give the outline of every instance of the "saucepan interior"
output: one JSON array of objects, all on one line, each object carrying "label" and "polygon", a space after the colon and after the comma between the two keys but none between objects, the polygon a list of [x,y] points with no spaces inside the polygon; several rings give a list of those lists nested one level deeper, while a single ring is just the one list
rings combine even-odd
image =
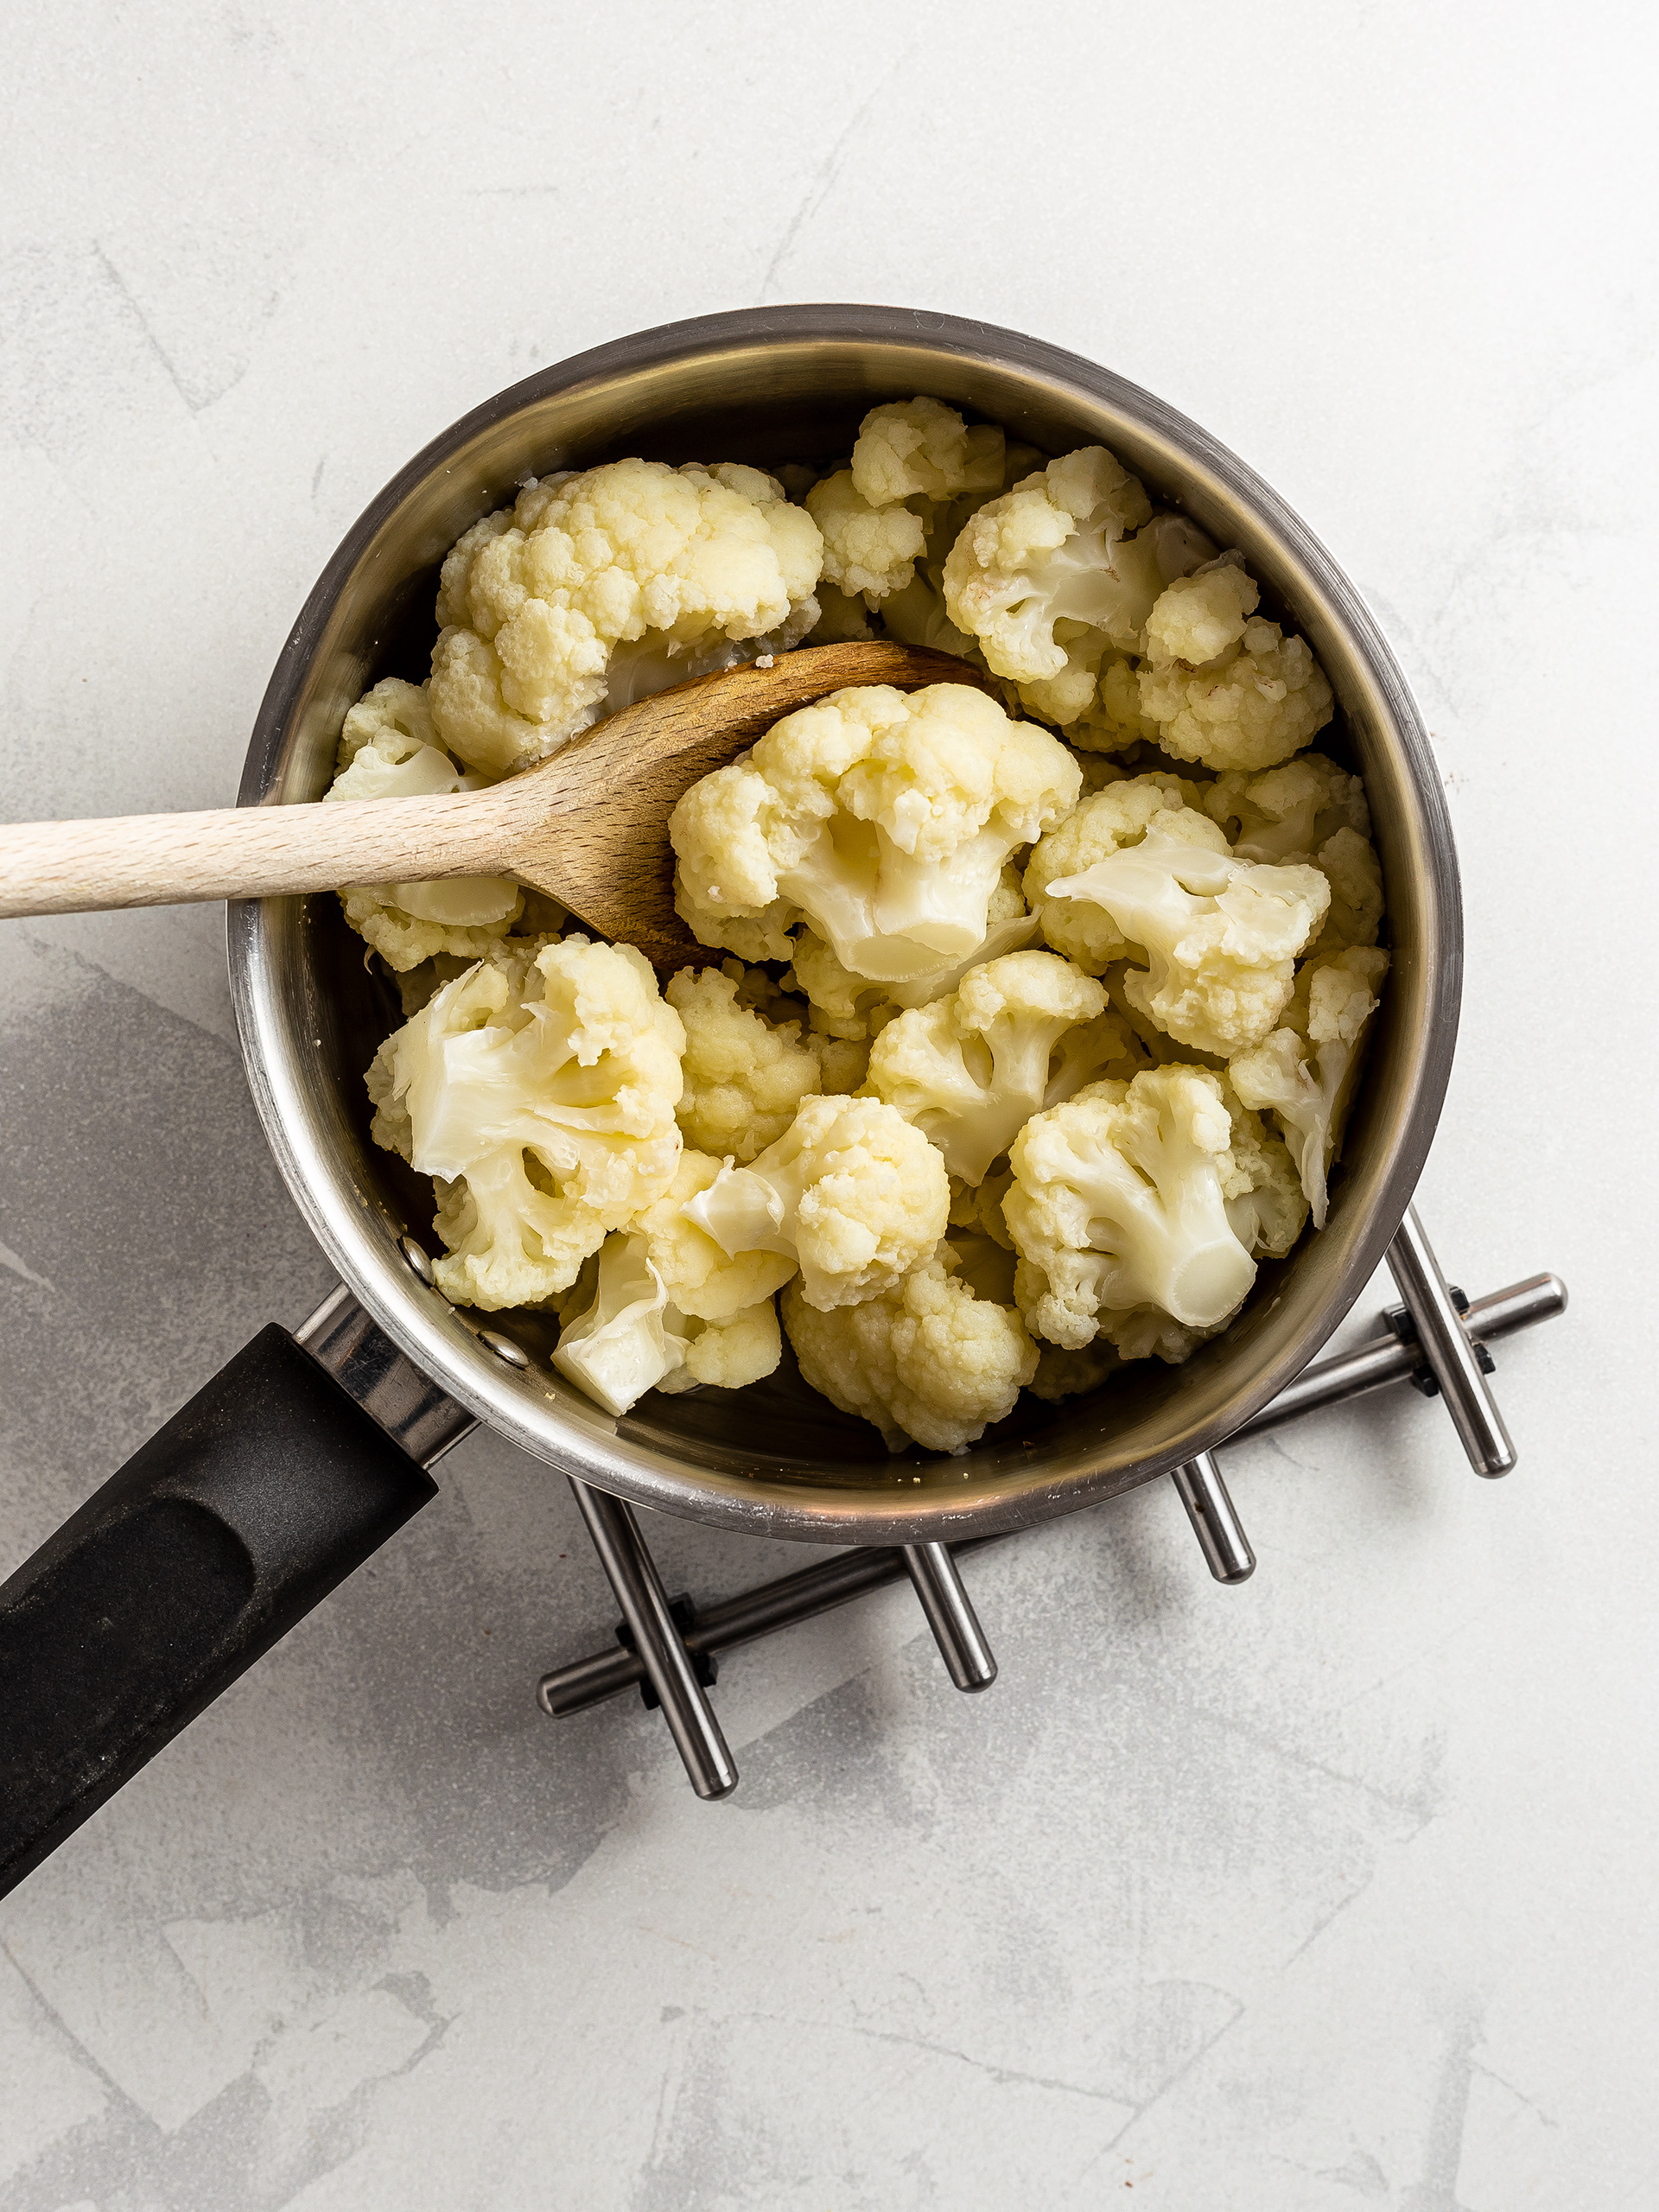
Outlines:
[{"label": "saucepan interior", "polygon": [[[768,1533],[835,1542],[895,1542],[1013,1527],[1133,1486],[1220,1440],[1292,1378],[1332,1329],[1374,1270],[1414,1187],[1444,1093],[1457,1017],[1462,944],[1455,859],[1437,774],[1409,690],[1384,640],[1343,575],[1273,491],[1192,423],[1104,370],[1011,333],[899,310],[836,306],[716,316],[626,339],[528,379],[465,418],[402,471],[350,534],[308,601],[264,699],[247,762],[243,804],[312,802],[327,788],[344,712],[378,677],[426,674],[437,569],[451,543],[529,476],[635,454],[669,461],[738,459],[765,466],[845,454],[872,404],[926,391],[1054,454],[1099,441],[1223,544],[1242,547],[1270,611],[1306,634],[1332,679],[1339,715],[1318,742],[1365,777],[1386,885],[1392,970],[1327,1229],[1262,1274],[1239,1320],[1180,1369],[1140,1362],[1096,1392],[1049,1408],[1027,1398],[965,1457],[887,1453],[874,1431],[804,1389],[791,1365],[749,1391],[648,1397],[623,1421],[607,1418],[548,1369],[545,1320],[457,1313],[414,1276],[397,1247],[406,1230],[432,1247],[430,1188],[370,1141],[364,1071],[378,1042],[401,1019],[395,987],[326,896],[232,907],[230,945],[238,1018],[257,1104],[288,1183],[342,1275],[402,1348],[456,1396],[543,1460],[637,1502]],[[516,1371],[479,1338],[480,1325],[511,1333],[532,1356]]]}]

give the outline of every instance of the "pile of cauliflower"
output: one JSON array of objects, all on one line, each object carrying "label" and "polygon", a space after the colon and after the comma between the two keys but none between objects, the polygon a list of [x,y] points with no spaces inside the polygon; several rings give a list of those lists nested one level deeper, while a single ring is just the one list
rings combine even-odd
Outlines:
[{"label": "pile of cauliflower", "polygon": [[375,1139],[435,1180],[437,1286],[458,1306],[556,1314],[557,1370],[614,1416],[649,1392],[746,1386],[778,1369],[785,1333],[806,1382],[902,1448],[963,1452],[1028,1389],[1051,1402],[1099,1384],[1127,1361],[1182,1362],[1239,1312],[1259,1267],[1326,1220],[1329,1185],[1386,972],[1382,880],[1360,780],[1310,745],[1332,717],[1332,690],[1306,642],[1264,616],[1241,557],[1166,510],[1101,446],[1050,461],[925,397],[873,410],[845,467],[783,472],[628,461],[541,479],[465,534],[444,563],[429,679],[378,683],[346,716],[333,798],[467,790],[536,763],[619,705],[686,678],[810,643],[883,634],[961,656],[974,682],[845,690],[783,718],[741,759],[693,786],[671,817],[678,911],[712,961],[659,981],[635,949],[592,940],[546,899],[506,879],[361,887],[341,894],[348,920],[399,978],[406,1017],[368,1071]]}]

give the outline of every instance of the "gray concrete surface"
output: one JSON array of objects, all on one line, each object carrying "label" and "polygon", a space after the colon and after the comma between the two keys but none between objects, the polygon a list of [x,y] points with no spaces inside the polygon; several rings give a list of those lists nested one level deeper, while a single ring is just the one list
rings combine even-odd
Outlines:
[{"label": "gray concrete surface", "polygon": [[[1466,868],[1471,963],[1461,1055],[1420,1203],[1450,1269],[1476,1290],[1556,1267],[1573,1313],[1503,1353],[1498,1384],[1523,1460],[1503,1484],[1469,1478],[1441,1411],[1406,1393],[1227,1458],[1262,1567],[1241,1592],[1211,1586],[1172,1496],[1144,1493],[984,1556],[970,1579],[1003,1673],[982,1700],[953,1694],[903,1592],[733,1657],[717,1695],[745,1779],[728,1805],[692,1802],[656,1717],[622,1705],[555,1727],[531,1701],[537,1673],[604,1640],[613,1607],[558,1482],[486,1435],[454,1455],[438,1501],[0,1908],[0,2205],[5,2212],[1005,2211],[1135,2202],[1187,2212],[1592,2212],[1656,2202],[1652,1337],[1654,348],[1649,16],[1631,6],[1179,8],[517,9],[17,6],[10,15],[0,204],[0,732],[13,817],[207,805],[231,797],[252,712],[294,610],[343,529],[394,467],[458,412],[537,365],[642,324],[763,300],[861,296],[984,315],[1108,360],[1203,420],[1286,491],[1372,598],[1421,691],[1443,761]],[[330,1278],[272,1170],[248,1103],[228,1013],[218,910],[0,925],[0,1571],[8,1570],[264,1319],[298,1320]],[[671,1585],[710,1596],[795,1560],[689,1525],[657,1527]]]}]

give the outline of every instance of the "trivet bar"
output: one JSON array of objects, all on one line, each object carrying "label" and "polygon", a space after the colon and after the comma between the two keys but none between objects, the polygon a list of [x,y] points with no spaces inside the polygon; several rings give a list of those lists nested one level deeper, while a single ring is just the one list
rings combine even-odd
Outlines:
[{"label": "trivet bar", "polygon": [[[670,1615],[666,1629],[690,1664],[791,1625],[912,1576],[903,1549],[858,1547],[695,1611],[682,1637]],[[1400,1313],[1382,1316],[1388,1334],[1312,1365],[1229,1440],[1236,1441],[1274,1428],[1290,1421],[1391,1384],[1416,1380],[1427,1371],[1421,1345],[1396,1332]],[[538,1701],[549,1716],[562,1717],[590,1708],[643,1682],[647,1670],[636,1653],[615,1646],[545,1675],[538,1684]],[[1565,1285],[1553,1274],[1542,1274],[1473,1301],[1465,1313],[1470,1336],[1480,1344],[1562,1314],[1568,1300]],[[985,1535],[942,1548],[956,1560],[1001,1538]],[[652,1567],[652,1575],[665,1616],[668,1610]],[[645,1549],[635,1525],[633,1541]]]},{"label": "trivet bar", "polygon": [[1214,1579],[1226,1585],[1240,1585],[1254,1573],[1256,1563],[1213,1454],[1206,1452],[1173,1471],[1172,1478]]},{"label": "trivet bar", "polygon": [[1516,1454],[1480,1364],[1470,1328],[1457,1308],[1414,1206],[1409,1208],[1389,1249],[1388,1264],[1409,1313],[1427,1361],[1436,1379],[1466,1454],[1476,1472],[1489,1478],[1503,1476],[1516,1465]]},{"label": "trivet bar", "polygon": [[[686,1649],[694,1657],[719,1653],[760,1638],[907,1579],[908,1570],[902,1549],[895,1548],[849,1548],[807,1567],[698,1610],[683,1636]],[[589,1708],[640,1684],[645,1672],[634,1653],[614,1645],[542,1677],[537,1692],[538,1703],[550,1717],[564,1717]],[[950,1548],[954,1559],[998,1540],[988,1536],[967,1540]]]},{"label": "trivet bar", "polygon": [[673,1617],[661,1580],[629,1505],[572,1478],[571,1486],[588,1532],[614,1592],[636,1649],[630,1656],[638,1674],[650,1679],[696,1794],[708,1801],[721,1797],[734,1789],[739,1777],[719,1725]]},{"label": "trivet bar", "polygon": [[[1416,1380],[1425,1372],[1423,1353],[1416,1342],[1398,1333],[1399,1308],[1380,1317],[1389,1334],[1309,1366],[1265,1408],[1232,1433],[1229,1444],[1268,1431],[1301,1416],[1400,1382]],[[1466,1318],[1471,1334],[1483,1344],[1561,1314],[1567,1306],[1567,1290],[1560,1277],[1547,1272],[1510,1286],[1469,1305]]]},{"label": "trivet bar", "polygon": [[998,1669],[949,1548],[940,1541],[901,1547],[903,1560],[955,1686],[964,1693],[982,1690],[994,1682]]}]

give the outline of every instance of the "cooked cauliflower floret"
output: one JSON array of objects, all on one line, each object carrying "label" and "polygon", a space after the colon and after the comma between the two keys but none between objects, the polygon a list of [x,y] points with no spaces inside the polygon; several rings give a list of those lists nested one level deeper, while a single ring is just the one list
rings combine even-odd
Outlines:
[{"label": "cooked cauliflower floret", "polygon": [[1287,1188],[1294,1184],[1287,1158],[1281,1167],[1260,1124],[1241,1128],[1236,1149],[1234,1117],[1222,1077],[1198,1068],[1170,1067],[1141,1073],[1129,1084],[1103,1081],[1028,1122],[1012,1148],[1013,1182],[1002,1208],[1020,1257],[1015,1294],[1033,1332],[1068,1350],[1079,1350],[1104,1331],[1125,1357],[1185,1358],[1202,1335],[1222,1326],[1246,1297],[1256,1274],[1253,1249],[1289,1249]]},{"label": "cooked cauliflower floret", "polygon": [[397,972],[404,972],[442,953],[474,960],[506,937],[522,912],[522,892],[517,884],[501,878],[456,878],[380,886],[357,886],[339,893],[347,924]]},{"label": "cooked cauliflower floret", "polygon": [[1254,1257],[1283,1258],[1295,1244],[1309,1218],[1310,1208],[1290,1152],[1281,1137],[1242,1102],[1228,1077],[1223,1077],[1222,1096],[1232,1120],[1230,1148],[1233,1166],[1226,1196],[1228,1218],[1234,1232]]},{"label": "cooked cauliflower floret", "polygon": [[[1177,760],[1198,761],[1215,770],[1262,770],[1284,761],[1309,743],[1333,715],[1333,698],[1329,683],[1304,639],[1285,636],[1279,626],[1257,615],[1244,620],[1236,641],[1205,665],[1195,667],[1183,659],[1150,659],[1138,675],[1141,711],[1157,724],[1160,748]],[[1217,567],[1204,581],[1218,594],[1236,570]],[[1152,630],[1160,619],[1155,607],[1147,625]]]},{"label": "cooked cauliflower floret", "polygon": [[940,1154],[893,1109],[875,1098],[808,1097],[787,1135],[745,1167],[726,1167],[684,1207],[686,1216],[731,1257],[768,1251],[798,1263],[806,1302],[823,1311],[877,1295],[931,1250],[945,1230],[949,1205],[948,1177]]},{"label": "cooked cauliflower floret", "polygon": [[[919,398],[874,409],[864,420],[849,467],[836,471],[812,486],[804,503],[823,535],[823,582],[830,589],[888,615],[887,601],[901,594],[916,602],[914,620],[906,620],[904,608],[892,633],[910,642],[924,642],[910,634],[918,623],[936,632],[925,640],[939,649],[953,650],[931,619],[928,602],[938,592],[917,570],[947,515],[966,517],[972,508],[1003,487],[1004,433],[989,426],[969,429],[959,415],[934,399]],[[971,643],[952,630],[962,648],[971,651]]]},{"label": "cooked cauliflower floret", "polygon": [[683,1153],[669,1189],[639,1213],[632,1225],[645,1238],[647,1255],[660,1277],[676,1309],[693,1320],[724,1323],[771,1297],[797,1269],[794,1255],[774,1248],[728,1252],[715,1242],[689,1211],[691,1202],[714,1186],[728,1163],[689,1148]]},{"label": "cooked cauliflower floret", "polygon": [[1079,730],[1100,745],[1123,743],[1156,731],[1139,710],[1138,683],[1126,655],[1137,640],[1129,626],[1149,611],[1164,584],[1204,561],[1213,550],[1211,541],[1178,515],[1158,513],[1141,530],[1112,546],[1113,569],[1123,589],[1109,626],[1095,627],[1074,620],[1056,622],[1054,640],[1066,650],[1066,665],[1056,676],[1019,683],[1016,695],[1027,710],[1062,725],[1070,738]]},{"label": "cooked cauliflower floret", "polygon": [[936,684],[908,695],[883,685],[848,689],[781,719],[744,759],[702,779],[677,804],[671,817],[677,909],[699,939],[751,959],[791,957],[791,932],[810,921],[847,969],[876,982],[912,979],[970,954],[984,942],[990,898],[1013,849],[1039,836],[1074,804],[1081,779],[1066,749],[1035,726],[1014,721],[985,694],[967,685]]},{"label": "cooked cauliflower floret", "polygon": [[1224,1070],[1225,1056],[1206,1053],[1173,1039],[1139,1005],[1132,1001],[1126,988],[1129,976],[1139,973],[1139,955],[1110,963],[1099,977],[1106,990],[1110,1008],[1121,1018],[1143,1056],[1141,1065],[1207,1065],[1218,1072]]},{"label": "cooked cauliflower floret", "polygon": [[874,506],[856,490],[852,471],[844,468],[823,480],[808,493],[805,505],[823,538],[823,578],[832,587],[850,596],[857,594],[873,606],[912,582],[926,541],[924,520],[902,505]]},{"label": "cooked cauliflower floret", "polygon": [[[944,606],[944,581],[945,561],[969,519],[992,498],[1000,497],[1041,461],[1034,448],[1005,442],[1001,432],[982,426],[963,431],[964,455],[959,487],[943,498],[909,493],[905,503],[925,521],[926,549],[910,581],[881,601],[880,612],[886,633],[899,641],[957,655],[982,667],[984,664],[977,642],[952,622]],[[946,480],[957,480],[954,469]],[[855,454],[855,476],[860,455]]]},{"label": "cooked cauliflower floret", "polygon": [[[506,934],[523,911],[524,893],[518,885],[504,877],[480,877],[348,887],[340,893],[347,922],[397,972],[406,972],[440,953],[475,959]],[[437,741],[425,689],[391,677],[374,686],[346,715],[340,741],[337,777],[324,798],[329,800],[372,800],[447,793],[477,788],[483,779],[462,773]]]},{"label": "cooked cauliflower floret", "polygon": [[1282,1130],[1317,1230],[1323,1228],[1328,1213],[1328,1170],[1338,1155],[1363,1060],[1366,1034],[1389,965],[1389,954],[1374,947],[1352,947],[1325,959],[1311,959],[1300,970],[1281,1027],[1229,1064],[1228,1076],[1240,1100],[1249,1109],[1272,1111]]},{"label": "cooked cauliflower floret", "polygon": [[1375,946],[1383,915],[1383,889],[1379,860],[1371,842],[1356,830],[1344,826],[1321,844],[1312,858],[1329,885],[1332,901],[1324,928],[1309,949],[1310,958],[1319,958],[1351,946]]},{"label": "cooked cauliflower floret", "polygon": [[993,426],[967,427],[959,413],[934,398],[921,397],[875,407],[864,417],[852,456],[850,477],[860,495],[874,507],[918,498],[932,502],[950,502],[968,493],[988,494],[1001,488],[1006,441],[1002,430]]},{"label": "cooked cauliflower floret", "polygon": [[[1106,914],[1128,945],[1142,948],[1149,967],[1128,970],[1123,982],[1127,998],[1173,1037],[1201,1051],[1225,1055],[1259,1041],[1273,1028],[1292,990],[1294,958],[1319,932],[1330,901],[1327,880],[1314,867],[1264,867],[1188,840],[1186,823],[1211,828],[1206,817],[1190,810],[1154,816],[1140,843],[1118,849],[1076,875],[1050,880],[1045,904],[1070,898]],[[1120,785],[1101,796],[1107,800],[1132,787]]]},{"label": "cooked cauliflower floret", "polygon": [[[775,479],[739,464],[680,467],[633,458],[527,483],[512,506],[485,518],[461,539],[444,563],[437,613],[442,630],[434,651],[429,703],[442,744],[473,766],[499,776],[542,760],[623,699],[798,641],[818,619],[813,593],[823,555],[818,529],[804,511],[786,502]],[[620,697],[610,697],[613,660],[621,648]]]},{"label": "cooked cauliflower floret", "polygon": [[1154,516],[1144,490],[1104,448],[1092,446],[1053,462],[979,508],[955,542],[943,572],[946,611],[952,623],[977,639],[992,671],[1019,683],[1027,706],[1063,726],[1078,718],[1096,698],[1102,658],[1109,648],[1134,652],[1154,602],[1170,578],[1182,575],[1214,554],[1212,543],[1178,516]]},{"label": "cooked cauliflower floret", "polygon": [[1106,995],[1101,985],[1053,953],[1024,950],[973,968],[956,992],[919,1009],[903,1013],[883,1029],[872,1047],[868,1089],[895,1107],[939,1147],[950,1174],[976,1185],[1030,1117],[1106,1074],[1128,1075],[1140,1065],[1121,1020],[1106,1010]]},{"label": "cooked cauliflower floret", "polygon": [[608,1236],[601,1250],[592,1300],[573,1313],[567,1306],[552,1364],[609,1414],[622,1416],[648,1390],[661,1384],[683,1365],[686,1349],[660,1276],[650,1262],[644,1238],[635,1234]]},{"label": "cooked cauliflower floret", "polygon": [[[374,685],[346,714],[338,747],[335,779],[326,797],[336,799],[372,799],[450,792],[460,787],[461,772],[437,740],[426,687],[389,677]],[[466,779],[467,788],[476,787],[479,779]]]},{"label": "cooked cauliflower floret", "polygon": [[889,984],[852,974],[841,963],[830,946],[810,927],[802,927],[793,939],[791,968],[786,972],[808,1001],[815,1029],[839,1040],[868,1040],[896,1011]]},{"label": "cooked cauliflower floret", "polygon": [[1012,1411],[1020,1389],[1037,1372],[1038,1351],[1014,1308],[981,1300],[941,1259],[930,1256],[887,1289],[859,1303],[825,1313],[809,1302],[800,1284],[791,1283],[783,1295],[784,1322],[805,1381],[838,1407],[877,1426],[892,1452],[902,1451],[912,1440],[933,1451],[958,1454]]},{"label": "cooked cauliflower floret", "polygon": [[1370,815],[1362,781],[1319,753],[1308,753],[1256,776],[1229,772],[1202,789],[1198,802],[1229,838],[1238,858],[1270,863],[1306,863],[1318,867],[1330,887],[1331,904],[1324,927],[1306,956],[1313,959],[1351,945],[1375,944],[1383,912],[1381,869],[1370,838]]},{"label": "cooked cauliflower floret", "polygon": [[782,1338],[775,1303],[770,1298],[722,1321],[685,1320],[683,1364],[659,1387],[671,1394],[701,1385],[734,1389],[764,1379],[776,1370],[782,1357]]},{"label": "cooked cauliflower floret", "polygon": [[1116,781],[1085,800],[1037,844],[1024,874],[1023,889],[1047,944],[1088,972],[1096,975],[1125,955],[1126,939],[1107,912],[1088,902],[1049,895],[1053,881],[1074,877],[1123,849],[1139,843],[1154,823],[1165,833],[1221,853],[1226,850],[1224,836],[1206,817],[1196,812],[1197,787],[1177,775],[1157,772]]},{"label": "cooked cauliflower floret", "polygon": [[383,1044],[366,1079],[375,1106],[374,1138],[441,1184],[436,1227],[448,1249],[434,1264],[437,1286],[454,1303],[496,1309],[541,1300],[569,1287],[588,1254],[670,1186],[682,1147],[676,1120],[685,1035],[677,1015],[660,1001],[650,966],[633,948],[591,943],[579,936],[540,946],[532,942],[497,945]]},{"label": "cooked cauliflower floret", "polygon": [[1259,605],[1259,589],[1244,571],[1242,556],[1230,551],[1192,572],[1171,582],[1157,599],[1146,620],[1144,650],[1156,662],[1183,661],[1196,666],[1211,661],[1243,638],[1247,619]]},{"label": "cooked cauliflower floret", "polygon": [[641,1233],[626,1233],[607,1237],[596,1262],[588,1261],[575,1287],[561,1303],[562,1333],[551,1363],[606,1411],[620,1417],[653,1387],[670,1395],[701,1385],[737,1389],[770,1375],[781,1358],[781,1336],[772,1297],[715,1320],[687,1316],[677,1307],[651,1255],[650,1240]]},{"label": "cooked cauliflower floret", "polygon": [[[1021,683],[1052,677],[1066,667],[1067,654],[1053,636],[1056,620],[1076,620],[1094,630],[1111,627],[1123,590],[1111,563],[1115,545],[1149,520],[1152,508],[1142,487],[1104,447],[1088,447],[1047,465],[979,510],[954,546],[945,566],[945,595],[950,618],[980,641],[995,671]],[[1132,645],[1145,617],[1143,613],[1124,642]]]},{"label": "cooked cauliflower floret", "polygon": [[716,1156],[730,1155],[744,1164],[785,1133],[803,1098],[823,1090],[823,1070],[819,1057],[801,1044],[798,1022],[775,1027],[761,1014],[739,1004],[737,981],[719,969],[685,969],[673,976],[664,995],[684,1023],[687,1042],[683,1064],[684,1088],[677,1111],[686,1143]]},{"label": "cooked cauliflower floret", "polygon": [[1109,652],[1102,656],[1095,694],[1083,711],[1065,726],[1066,741],[1090,757],[1124,752],[1138,743],[1156,742],[1159,726],[1141,710],[1137,662],[1122,653]]},{"label": "cooked cauliflower floret", "polygon": [[[794,941],[793,972],[811,1007],[813,1024],[837,1037],[869,1038],[903,1009],[926,1005],[954,990],[972,967],[1028,946],[1039,932],[1036,918],[1027,912],[1016,869],[1005,865],[988,906],[986,935],[978,946],[961,958],[903,982],[874,982],[849,973],[816,931],[804,927]],[[840,1088],[826,1080],[825,1089]]]},{"label": "cooked cauliflower floret", "polygon": [[1261,774],[1230,771],[1199,788],[1198,804],[1222,829],[1237,858],[1271,864],[1312,861],[1320,847],[1343,827],[1369,839],[1370,818],[1362,781],[1319,753],[1306,753]]}]

